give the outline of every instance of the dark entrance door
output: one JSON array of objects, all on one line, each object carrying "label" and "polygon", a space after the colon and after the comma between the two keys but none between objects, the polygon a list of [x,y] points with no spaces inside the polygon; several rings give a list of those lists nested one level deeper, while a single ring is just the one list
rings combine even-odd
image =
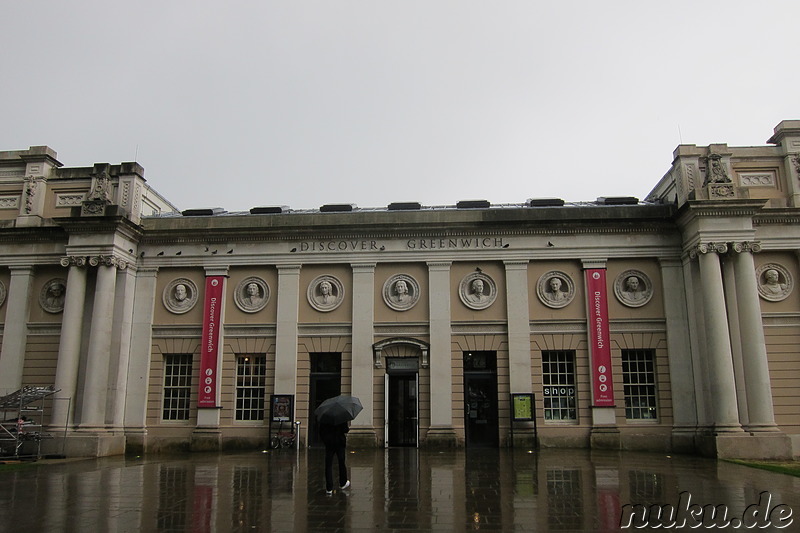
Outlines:
[{"label": "dark entrance door", "polygon": [[387,445],[394,447],[417,447],[418,433],[418,361],[414,358],[387,358],[386,393],[386,431]]},{"label": "dark entrance door", "polygon": [[341,353],[311,353],[310,391],[310,408],[308,446],[321,446],[316,421],[313,412],[324,400],[341,394]]},{"label": "dark entrance door", "polygon": [[496,358],[496,352],[465,352],[464,357],[465,421],[467,446],[476,447],[497,447],[499,443],[498,408],[497,391]]},{"label": "dark entrance door", "polygon": [[417,446],[417,381],[416,374],[395,374],[388,377],[388,395],[387,399],[388,417],[388,446]]}]

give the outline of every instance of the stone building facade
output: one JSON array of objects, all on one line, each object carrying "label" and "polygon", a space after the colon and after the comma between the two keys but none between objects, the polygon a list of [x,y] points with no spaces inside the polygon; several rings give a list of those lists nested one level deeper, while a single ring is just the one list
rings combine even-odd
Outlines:
[{"label": "stone building facade", "polygon": [[[787,457],[800,454],[800,295],[795,286],[800,271],[800,121],[783,121],[764,147],[678,146],[670,169],[645,200],[619,196],[578,204],[537,197],[515,205],[493,205],[477,199],[439,208],[399,202],[380,209],[330,204],[311,211],[264,205],[243,213],[204,209],[181,211],[148,186],[137,163],[64,169],[47,146],[0,153],[0,395],[28,386],[51,386],[57,391],[46,413],[46,424],[58,437],[45,444],[77,456],[173,450],[211,450],[265,446],[274,431],[297,426],[301,446],[316,444],[313,408],[328,396],[357,395],[365,407],[351,425],[353,446],[561,446],[669,451],[733,457]],[[276,416],[276,408],[288,407],[288,417]]]}]

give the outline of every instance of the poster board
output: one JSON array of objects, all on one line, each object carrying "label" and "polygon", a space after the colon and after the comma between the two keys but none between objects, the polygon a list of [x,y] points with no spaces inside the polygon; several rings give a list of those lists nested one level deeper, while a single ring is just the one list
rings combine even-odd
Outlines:
[{"label": "poster board", "polygon": [[292,422],[294,417],[293,415],[294,395],[278,395],[272,394],[270,401],[270,418],[271,422]]}]

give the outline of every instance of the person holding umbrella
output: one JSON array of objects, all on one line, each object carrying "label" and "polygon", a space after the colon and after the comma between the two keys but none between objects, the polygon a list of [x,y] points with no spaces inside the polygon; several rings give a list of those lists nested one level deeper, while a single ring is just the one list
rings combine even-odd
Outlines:
[{"label": "person holding umbrella", "polygon": [[363,408],[358,398],[347,396],[338,396],[324,401],[315,411],[319,427],[320,438],[325,447],[325,470],[326,494],[333,494],[333,459],[335,455],[338,462],[339,486],[342,490],[350,487],[346,463],[346,435],[349,431],[349,423]]}]

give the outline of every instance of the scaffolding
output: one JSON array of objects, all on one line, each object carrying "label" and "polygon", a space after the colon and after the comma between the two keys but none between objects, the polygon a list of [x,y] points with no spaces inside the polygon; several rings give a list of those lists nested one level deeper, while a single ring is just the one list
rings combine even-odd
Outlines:
[{"label": "scaffolding", "polygon": [[0,457],[27,458],[38,459],[41,455],[41,440],[52,438],[50,434],[43,431],[43,423],[46,400],[57,392],[52,386],[24,386],[23,388],[0,398],[0,413],[3,413],[0,424]]}]

